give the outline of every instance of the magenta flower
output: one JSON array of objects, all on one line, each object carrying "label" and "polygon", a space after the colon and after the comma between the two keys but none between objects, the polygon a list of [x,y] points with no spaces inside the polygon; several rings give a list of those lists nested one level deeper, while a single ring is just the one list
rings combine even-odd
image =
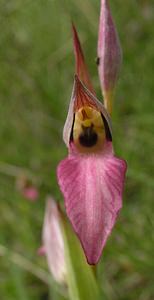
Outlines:
[{"label": "magenta flower", "polygon": [[64,196],[66,211],[74,230],[79,238],[83,248],[89,264],[96,264],[101,256],[104,247],[114,225],[119,211],[122,206],[122,194],[126,169],[126,164],[124,160],[115,157],[112,142],[112,137],[111,120],[109,115],[103,104],[95,97],[94,92],[84,60],[83,54],[77,33],[73,26],[75,55],[76,59],[76,72],[72,94],[68,114],[64,128],[63,137],[69,151],[68,157],[60,162],[57,171],[58,181],[62,192]]}]

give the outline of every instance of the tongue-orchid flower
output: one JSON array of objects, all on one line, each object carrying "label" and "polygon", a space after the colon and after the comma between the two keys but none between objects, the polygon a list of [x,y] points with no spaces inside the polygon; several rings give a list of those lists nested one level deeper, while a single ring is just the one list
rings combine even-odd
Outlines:
[{"label": "tongue-orchid flower", "polygon": [[[104,105],[97,99],[88,73],[80,43],[75,27],[73,26],[74,45],[76,62],[76,72],[72,94],[68,114],[64,128],[63,135],[64,140],[68,148],[69,153],[67,158],[60,162],[57,171],[58,181],[65,200],[65,206],[68,217],[83,247],[87,260],[89,264],[96,264],[100,257],[103,249],[114,225],[118,214],[122,206],[122,195],[126,169],[126,165],[125,161],[115,156],[112,143],[112,131],[111,120],[108,112]],[[117,64],[116,57],[119,53],[118,45],[114,36],[116,32],[113,29],[113,25],[107,1],[101,1],[101,15],[105,10],[106,18],[106,22],[100,18],[100,27],[103,26],[102,30],[99,30],[99,70],[100,80],[104,89],[104,96],[112,94],[112,90],[106,92],[106,82],[110,83],[107,87],[113,88],[114,84],[118,69],[114,64]],[[106,43],[106,47],[110,47],[109,40],[115,40],[115,43],[110,45],[114,48],[108,52],[103,43]],[[105,26],[109,26],[105,39],[101,42],[103,32],[107,30]],[[101,65],[106,59],[109,64]],[[109,60],[108,55],[113,58]],[[118,61],[120,61],[119,56],[117,56]]]}]

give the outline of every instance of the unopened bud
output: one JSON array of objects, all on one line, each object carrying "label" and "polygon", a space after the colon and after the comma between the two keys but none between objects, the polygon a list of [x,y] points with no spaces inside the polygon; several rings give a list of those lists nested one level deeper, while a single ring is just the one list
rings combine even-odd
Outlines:
[{"label": "unopened bud", "polygon": [[62,230],[61,216],[57,205],[55,201],[50,197],[47,201],[45,213],[44,223],[43,228],[43,244],[45,249],[45,253],[46,255],[49,268],[54,278],[57,282],[62,284],[66,282],[66,268],[65,257],[64,242]]},{"label": "unopened bud", "polygon": [[114,90],[119,73],[122,59],[122,53],[121,49],[118,35],[111,13],[108,0],[101,0],[100,20],[99,24],[98,47],[98,67],[99,75],[102,91],[104,98],[104,104],[110,114],[112,110],[112,102]]}]

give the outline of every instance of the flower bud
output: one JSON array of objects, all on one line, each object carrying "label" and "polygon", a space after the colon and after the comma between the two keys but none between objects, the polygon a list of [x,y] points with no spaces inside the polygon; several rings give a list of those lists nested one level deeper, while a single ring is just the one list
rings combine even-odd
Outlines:
[{"label": "flower bud", "polygon": [[101,87],[104,98],[104,104],[110,114],[112,110],[112,102],[114,90],[119,73],[122,57],[122,53],[116,27],[112,18],[108,0],[101,0],[100,20],[99,24],[98,47],[98,69]]},{"label": "flower bud", "polygon": [[43,245],[45,249],[45,253],[46,255],[49,268],[54,278],[58,283],[63,284],[65,283],[66,279],[66,268],[65,259],[64,242],[62,230],[61,217],[56,203],[50,196],[47,201],[45,213],[44,223],[43,228]]}]

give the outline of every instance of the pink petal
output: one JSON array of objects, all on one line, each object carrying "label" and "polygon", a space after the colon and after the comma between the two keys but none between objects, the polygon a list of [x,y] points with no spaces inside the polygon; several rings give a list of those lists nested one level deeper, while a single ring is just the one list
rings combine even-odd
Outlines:
[{"label": "pink petal", "polygon": [[64,142],[66,143],[67,147],[69,147],[70,139],[74,116],[75,111],[76,111],[85,105],[92,107],[97,110],[101,112],[106,120],[110,131],[112,134],[112,129],[111,122],[110,118],[103,104],[92,94],[80,80],[77,75],[75,77],[73,89],[70,103],[67,118],[64,126],[63,135]]},{"label": "pink petal", "polygon": [[51,198],[49,198],[47,202],[46,208],[45,215],[43,230],[43,244],[45,249],[45,253],[47,257],[48,265],[51,272],[56,281],[60,283],[65,283],[66,275],[65,253],[64,252],[64,241],[62,232],[60,215],[56,202]]},{"label": "pink petal", "polygon": [[118,77],[121,64],[122,56],[122,54],[119,39],[115,25],[113,21],[109,6],[109,1],[107,0],[101,0],[101,4],[100,21],[99,25],[98,48],[98,68],[100,81],[104,98],[106,108],[107,107],[112,105],[108,103],[110,102],[110,96],[113,92],[114,87]]},{"label": "pink petal", "polygon": [[109,141],[101,154],[86,155],[77,153],[72,145],[71,146],[69,157],[60,162],[57,172],[59,185],[63,194],[64,194],[66,211],[74,229],[80,240],[89,264],[96,264],[100,258],[103,248],[110,233],[115,223],[118,213],[122,206],[122,194],[126,169],[126,165],[125,161],[115,157],[112,151],[112,145]]},{"label": "pink petal", "polygon": [[80,79],[90,91],[94,94],[95,94],[90,78],[87,68],[86,64],[85,63],[84,55],[82,50],[80,42],[75,26],[72,24],[73,39],[74,43],[74,48],[76,64],[76,73]]}]

